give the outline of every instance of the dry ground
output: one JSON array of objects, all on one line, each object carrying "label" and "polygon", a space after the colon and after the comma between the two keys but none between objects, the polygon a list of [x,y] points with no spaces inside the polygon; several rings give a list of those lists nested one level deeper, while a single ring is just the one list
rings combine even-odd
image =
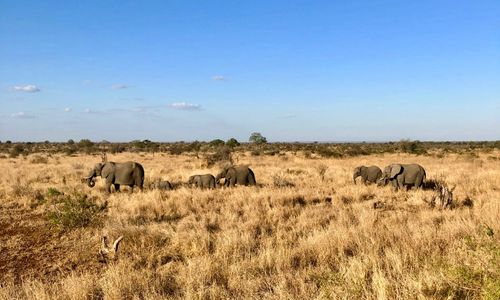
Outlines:
[{"label": "dry ground", "polygon": [[[40,164],[31,156],[14,159],[0,158],[0,253],[0,299],[149,299],[172,298],[205,299],[312,299],[500,299],[500,153],[493,152],[476,156],[450,155],[442,158],[396,154],[340,159],[307,159],[300,155],[263,156],[235,155],[236,162],[250,164],[260,186],[204,191],[181,187],[174,191],[146,190],[142,192],[104,194],[101,179],[92,190],[79,180],[99,160],[98,156],[52,156]],[[393,192],[389,187],[353,185],[351,175],[352,169],[359,164],[375,164],[381,167],[393,162],[418,162],[426,168],[428,178],[442,178],[451,186],[456,185],[454,209],[442,210],[430,207],[428,203],[435,193],[431,190]],[[108,160],[119,161],[134,160],[142,163],[146,171],[146,182],[160,178],[176,182],[186,181],[189,175],[201,172],[216,174],[219,168],[204,169],[202,160],[195,156],[182,155],[123,153],[109,156]],[[80,191],[100,203],[107,201],[109,205],[102,218],[86,227],[63,230],[50,222],[49,212],[54,210],[49,188],[71,195]],[[111,237],[124,236],[118,261],[105,264],[98,262],[99,239],[104,233]],[[472,199],[473,207],[462,205],[465,198]],[[319,173],[327,165],[323,180]],[[296,186],[277,187],[288,182]]]}]

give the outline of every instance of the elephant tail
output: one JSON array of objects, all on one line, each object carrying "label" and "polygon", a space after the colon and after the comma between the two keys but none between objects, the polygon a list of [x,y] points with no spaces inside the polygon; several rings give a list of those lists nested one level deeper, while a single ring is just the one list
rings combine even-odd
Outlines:
[{"label": "elephant tail", "polygon": [[256,185],[256,181],[254,173],[251,169],[249,169],[248,180],[249,185],[253,185],[252,186]]}]

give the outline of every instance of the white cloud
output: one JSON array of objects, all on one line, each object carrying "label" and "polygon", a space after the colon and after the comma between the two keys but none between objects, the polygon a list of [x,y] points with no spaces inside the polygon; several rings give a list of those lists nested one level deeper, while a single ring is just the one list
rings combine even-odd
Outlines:
[{"label": "white cloud", "polygon": [[40,92],[40,89],[35,85],[34,85],[28,84],[30,85],[16,86],[11,87],[12,92],[13,91],[26,92],[31,93]]},{"label": "white cloud", "polygon": [[197,111],[201,110],[201,106],[198,104],[194,104],[183,102],[176,102],[169,105],[172,108],[180,110]]},{"label": "white cloud", "polygon": [[220,75],[216,75],[212,77],[213,80],[218,81],[225,81],[226,79],[224,76]]},{"label": "white cloud", "polygon": [[107,114],[109,113],[104,111],[94,110],[89,108],[85,108],[87,109],[84,109],[84,112],[88,114]]},{"label": "white cloud", "polygon": [[71,108],[67,107],[65,109],[64,107],[64,112],[71,112]]},{"label": "white cloud", "polygon": [[16,118],[26,119],[30,119],[35,118],[35,116],[27,114],[23,112],[19,112],[11,114],[11,117]]},{"label": "white cloud", "polygon": [[281,117],[281,118],[288,119],[292,118],[296,118],[298,116],[294,114],[286,114]]},{"label": "white cloud", "polygon": [[125,84],[115,84],[110,87],[114,90],[125,89],[130,87],[129,85]]}]

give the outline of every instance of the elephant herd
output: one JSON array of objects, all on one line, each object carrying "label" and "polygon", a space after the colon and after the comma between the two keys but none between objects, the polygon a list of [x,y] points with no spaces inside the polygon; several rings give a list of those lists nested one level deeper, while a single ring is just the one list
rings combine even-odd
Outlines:
[{"label": "elephant herd", "polygon": [[[95,177],[101,176],[105,181],[105,189],[108,193],[111,192],[111,186],[113,186],[115,191],[119,191],[122,184],[133,188],[138,187],[142,190],[144,186],[144,167],[139,163],[130,161],[125,163],[107,162],[97,163],[94,167],[84,179],[90,188],[95,186]],[[234,166],[229,166],[225,168],[215,177],[211,174],[207,174],[193,175],[189,177],[187,184],[192,185],[204,189],[214,189],[224,178],[224,186],[231,187],[236,185],[255,186],[256,182],[254,173],[247,165],[238,165]],[[150,184],[149,188],[164,190],[172,190],[174,186],[168,181],[157,181]]]},{"label": "elephant herd", "polygon": [[[380,186],[384,186],[391,183],[394,189],[401,189],[409,187],[417,188],[422,187],[426,176],[425,168],[417,164],[392,164],[385,167],[383,171],[378,166],[360,166],[355,168],[353,174],[353,180],[356,185],[356,178],[361,177],[361,181],[365,184],[370,183],[376,183]],[[144,186],[144,167],[139,163],[130,161],[122,163],[110,162],[105,161],[96,164],[87,177],[84,178],[90,188],[95,186],[95,177],[99,176],[105,179],[105,189],[109,194],[112,185],[116,191],[119,191],[121,185],[129,186],[133,190],[136,185],[142,190]],[[246,165],[233,165],[225,168],[218,173],[215,177],[211,174],[203,174],[190,176],[187,183],[203,189],[213,189],[220,184],[221,179],[225,179],[223,185],[229,187],[233,187],[237,185],[254,186],[256,185],[255,173]],[[150,184],[150,188],[164,190],[170,190],[174,188],[169,181],[157,181]]]},{"label": "elephant herd", "polygon": [[410,187],[418,188],[423,187],[424,181],[426,177],[426,171],[421,165],[415,164],[392,164],[385,167],[383,171],[378,166],[360,166],[355,168],[353,174],[353,180],[356,184],[356,178],[361,176],[361,180],[364,184],[369,183],[376,183],[380,186],[385,186],[390,182],[395,189],[402,189]]}]

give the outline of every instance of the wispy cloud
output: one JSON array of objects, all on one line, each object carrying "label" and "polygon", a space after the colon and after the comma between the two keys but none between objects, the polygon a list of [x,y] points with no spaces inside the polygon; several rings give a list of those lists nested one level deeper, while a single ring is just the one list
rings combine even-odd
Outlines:
[{"label": "wispy cloud", "polygon": [[224,76],[220,75],[216,75],[212,77],[212,80],[217,81],[225,81],[226,79]]},{"label": "wispy cloud", "polygon": [[88,114],[106,114],[106,112],[95,110],[89,108],[85,108],[87,109],[84,109],[84,112]]},{"label": "wispy cloud", "polygon": [[71,108],[67,107],[65,109],[64,107],[64,112],[71,112]]},{"label": "wispy cloud", "polygon": [[282,116],[279,118],[288,119],[295,118],[298,116],[294,114],[286,114]]},{"label": "wispy cloud", "polygon": [[193,104],[184,102],[177,102],[169,104],[169,107],[180,110],[194,111],[198,111],[201,110],[201,105],[197,104]]},{"label": "wispy cloud", "polygon": [[116,90],[125,89],[130,87],[130,85],[124,84],[115,84],[110,87],[114,90]]},{"label": "wispy cloud", "polygon": [[36,118],[36,116],[27,114],[26,113],[21,111],[22,112],[18,112],[11,114],[11,117],[15,118],[24,119],[31,119]]},{"label": "wispy cloud", "polygon": [[13,91],[33,93],[40,92],[40,87],[39,89],[36,85],[28,84],[30,85],[12,86],[11,89]]},{"label": "wispy cloud", "polygon": [[92,81],[90,80],[83,80],[82,83],[84,86],[88,86],[92,84]]}]

